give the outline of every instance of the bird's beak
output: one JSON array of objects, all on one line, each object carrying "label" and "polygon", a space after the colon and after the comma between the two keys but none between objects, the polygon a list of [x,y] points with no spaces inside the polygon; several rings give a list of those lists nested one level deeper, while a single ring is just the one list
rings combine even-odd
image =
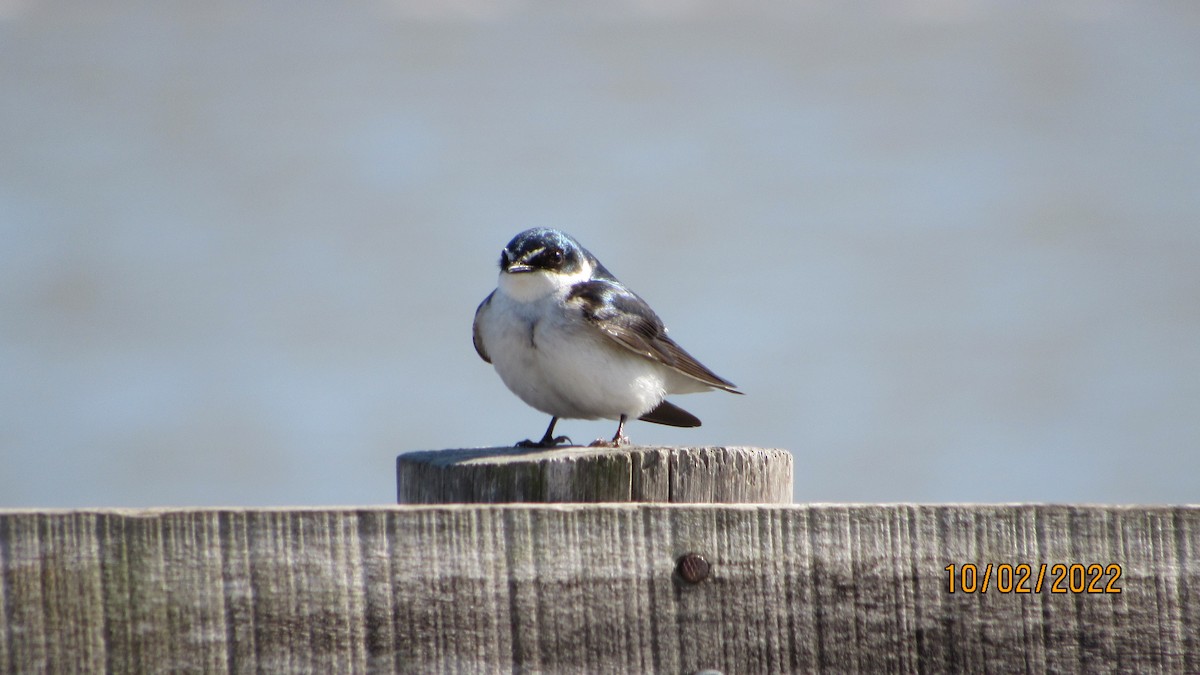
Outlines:
[{"label": "bird's beak", "polygon": [[511,252],[506,248],[502,252],[505,263],[502,270],[508,273],[519,273],[530,272],[533,268],[522,262],[525,258],[523,257],[519,259],[515,258]]}]

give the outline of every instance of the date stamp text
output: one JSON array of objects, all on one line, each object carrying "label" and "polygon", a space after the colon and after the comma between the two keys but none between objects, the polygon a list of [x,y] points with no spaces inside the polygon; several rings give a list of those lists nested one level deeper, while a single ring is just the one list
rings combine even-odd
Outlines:
[{"label": "date stamp text", "polygon": [[966,563],[958,565],[951,564],[944,568],[948,575],[948,593],[959,593],[1042,593],[1045,589],[1052,593],[1092,594],[1122,593],[1118,582],[1122,573],[1121,565],[1042,563],[1037,565],[1023,564]]}]

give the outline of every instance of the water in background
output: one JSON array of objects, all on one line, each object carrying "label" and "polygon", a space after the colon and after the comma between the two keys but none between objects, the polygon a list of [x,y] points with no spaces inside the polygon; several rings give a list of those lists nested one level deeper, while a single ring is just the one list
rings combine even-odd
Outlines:
[{"label": "water in background", "polygon": [[[547,420],[511,395],[470,347],[474,306],[494,287],[498,250],[522,228],[554,225],[574,234],[660,312],[681,344],[749,394],[714,393],[677,399],[706,423],[693,431],[636,423],[628,429],[637,443],[783,446],[795,453],[797,501],[994,501],[1197,502],[1200,491],[1200,11],[1195,3],[999,2],[812,3],[781,9],[766,4],[633,1],[604,8],[487,0],[320,3],[0,2],[0,506],[297,505],[393,501],[393,457],[406,450],[505,444],[541,433]],[[559,430],[583,441],[612,434],[612,422],[563,421]]]}]

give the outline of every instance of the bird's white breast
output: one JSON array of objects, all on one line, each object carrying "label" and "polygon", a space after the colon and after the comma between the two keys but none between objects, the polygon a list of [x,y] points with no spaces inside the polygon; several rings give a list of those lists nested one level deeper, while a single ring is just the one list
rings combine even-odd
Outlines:
[{"label": "bird's white breast", "polygon": [[591,419],[618,419],[622,414],[634,419],[656,407],[666,395],[670,384],[680,377],[668,368],[623,348],[584,320],[578,307],[564,302],[571,285],[586,278],[566,282],[576,275],[553,275],[540,272],[509,274],[501,272],[497,291],[479,318],[480,332],[489,357],[506,386],[532,407],[557,417]]}]

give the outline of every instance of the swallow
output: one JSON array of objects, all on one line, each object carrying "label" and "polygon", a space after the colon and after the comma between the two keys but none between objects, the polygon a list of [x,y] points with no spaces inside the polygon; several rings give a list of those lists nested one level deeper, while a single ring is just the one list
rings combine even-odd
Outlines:
[{"label": "swallow", "polygon": [[671,339],[663,322],[644,300],[626,287],[574,238],[558,230],[537,227],[520,233],[500,253],[498,287],[477,306],[473,326],[473,344],[481,359],[493,365],[505,385],[525,403],[551,416],[548,428],[539,441],[525,440],[515,444],[520,447],[552,447],[572,441],[565,436],[553,436],[558,419],[617,419],[617,431],[610,441],[599,440],[591,445],[616,447],[630,443],[623,429],[630,418],[677,427],[699,427],[700,419],[665,399],[669,395],[721,390],[741,395],[735,384],[715,374]]}]

